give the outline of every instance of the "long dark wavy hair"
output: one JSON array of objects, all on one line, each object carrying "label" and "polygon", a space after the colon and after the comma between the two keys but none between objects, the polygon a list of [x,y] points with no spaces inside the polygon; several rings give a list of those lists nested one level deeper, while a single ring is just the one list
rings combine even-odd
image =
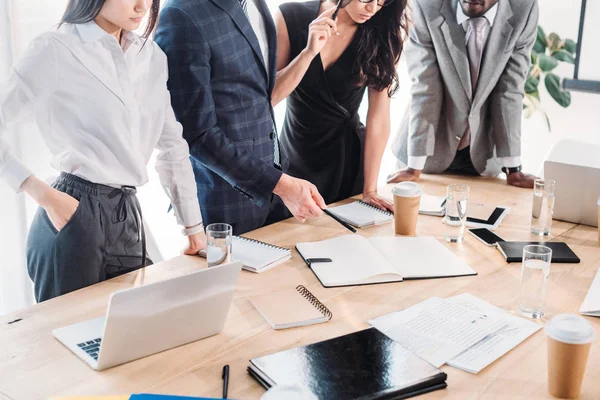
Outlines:
[{"label": "long dark wavy hair", "polygon": [[[371,19],[360,26],[357,32],[359,36],[356,61],[354,67],[354,71],[357,75],[357,84],[366,86],[372,89],[380,91],[387,89],[390,97],[399,89],[399,81],[396,66],[403,50],[404,41],[408,33],[408,18],[407,14],[408,0],[395,0],[390,4],[381,8]],[[342,0],[344,6],[355,0]],[[337,4],[336,0],[331,0]],[[323,2],[328,0],[320,0]]]},{"label": "long dark wavy hair", "polygon": [[[106,0],[69,0],[59,26],[64,23],[81,24],[89,22],[97,18]],[[149,38],[153,31],[157,22],[160,8],[160,0],[153,0],[150,8],[150,12],[147,26],[142,36],[147,40]]]}]

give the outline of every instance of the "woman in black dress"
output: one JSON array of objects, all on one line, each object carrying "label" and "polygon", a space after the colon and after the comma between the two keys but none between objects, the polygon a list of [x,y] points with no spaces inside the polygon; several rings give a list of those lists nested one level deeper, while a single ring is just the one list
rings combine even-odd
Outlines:
[{"label": "woman in black dress", "polygon": [[[407,22],[405,14],[407,0],[342,0],[343,4],[334,22],[332,18],[337,5],[337,0],[315,1],[282,4],[275,17],[278,33],[278,74],[272,97],[273,106],[287,97],[287,109],[281,137],[282,150],[289,161],[286,171],[289,175],[312,181],[328,204],[361,193],[364,201],[381,208],[393,210],[393,204],[377,195],[377,182],[381,161],[390,133],[390,98],[399,86],[396,65],[402,51]],[[358,110],[368,87],[368,109],[366,127],[359,121]]]}]

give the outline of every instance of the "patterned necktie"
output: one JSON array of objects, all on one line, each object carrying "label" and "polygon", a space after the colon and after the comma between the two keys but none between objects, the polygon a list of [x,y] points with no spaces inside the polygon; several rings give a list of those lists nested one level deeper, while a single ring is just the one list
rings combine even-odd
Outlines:
[{"label": "patterned necktie", "polygon": [[[467,41],[467,49],[469,62],[472,87],[472,97],[474,97],[476,91],[480,70],[483,51],[487,37],[486,33],[486,29],[488,26],[488,20],[484,17],[480,17],[468,19],[470,34]],[[461,150],[469,146],[471,137],[470,130],[468,127],[465,133],[462,137],[458,149]]]},{"label": "patterned necktie", "polygon": [[244,12],[246,16],[247,17],[248,17],[247,2],[247,0],[239,0],[239,1]]}]

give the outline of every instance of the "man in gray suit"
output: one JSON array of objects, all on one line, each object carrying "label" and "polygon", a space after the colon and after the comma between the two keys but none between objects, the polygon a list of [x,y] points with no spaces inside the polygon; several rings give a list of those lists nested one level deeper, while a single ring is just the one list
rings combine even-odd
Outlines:
[{"label": "man in gray suit", "polygon": [[409,71],[412,81],[411,100],[399,132],[392,145],[393,154],[407,167],[388,176],[388,182],[413,181],[418,180],[422,171],[426,173],[450,172],[477,175],[497,175],[502,171],[507,174],[507,182],[515,186],[531,188],[536,177],[521,172],[521,120],[525,81],[530,67],[530,53],[536,39],[538,19],[538,0],[412,0],[413,22],[406,51]]}]

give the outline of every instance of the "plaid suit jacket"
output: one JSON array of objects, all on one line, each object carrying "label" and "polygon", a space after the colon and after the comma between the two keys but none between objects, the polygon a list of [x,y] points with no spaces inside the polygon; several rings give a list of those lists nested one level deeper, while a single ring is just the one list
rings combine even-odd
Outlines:
[{"label": "plaid suit jacket", "polygon": [[154,39],[167,55],[169,70],[168,86],[176,117],[183,126],[183,135],[189,144],[192,164],[196,178],[198,197],[205,224],[217,222],[236,223],[254,221],[257,228],[263,225],[269,212],[273,189],[281,176],[281,171],[274,166],[274,141],[277,137],[270,97],[275,82],[277,45],[275,26],[264,0],[259,0],[268,33],[270,70],[266,71],[258,40],[238,0],[170,0],[162,10]]}]

